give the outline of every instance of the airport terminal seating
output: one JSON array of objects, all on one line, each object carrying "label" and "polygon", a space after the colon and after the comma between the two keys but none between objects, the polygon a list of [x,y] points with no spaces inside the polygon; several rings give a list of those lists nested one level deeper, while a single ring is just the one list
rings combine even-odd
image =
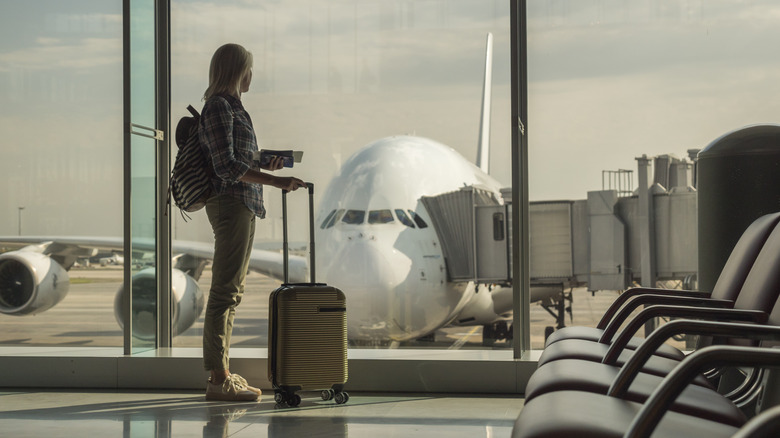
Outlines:
[{"label": "airport terminal seating", "polygon": [[[575,354],[584,359],[600,360],[631,313],[641,306],[662,305],[734,308],[740,291],[755,260],[771,232],[780,221],[780,213],[766,214],[755,220],[744,232],[734,247],[711,292],[674,290],[647,288],[632,288],[621,294],[605,313],[596,328],[574,326],[566,327],[551,334],[546,341],[545,353],[540,360],[540,365],[561,357],[571,357]],[[681,352],[668,346],[662,346],[655,354],[661,356],[679,360],[683,357]],[[638,348],[644,339],[640,337],[631,337],[624,340],[626,349],[632,350]],[[647,312],[642,319],[634,319],[632,328],[623,332],[634,332],[644,325],[645,319],[654,316]],[[554,345],[562,341],[566,341],[566,346]],[[593,342],[601,344],[594,346]]]},{"label": "airport terminal seating", "polygon": [[765,411],[753,418],[741,428],[732,438],[776,438],[780,429],[780,406],[775,406]]},{"label": "airport terminal seating", "polygon": [[[774,237],[776,249],[764,251],[780,220],[780,214],[775,213],[758,218],[743,234],[731,254],[709,298],[694,298],[679,296],[648,294],[636,296],[634,300],[629,300],[616,315],[623,319],[616,319],[604,329],[602,337],[597,340],[572,338],[562,339],[549,343],[539,360],[539,367],[561,359],[578,359],[622,365],[643,340],[633,336],[649,319],[660,316],[717,319],[763,322],[774,305],[778,292],[765,287],[774,280],[771,272],[753,272],[753,267],[763,252],[763,264],[773,266],[780,253],[780,236]],[[648,362],[649,372],[663,376],[684,357],[682,352],[668,345],[663,345],[653,354],[658,357]],[[614,337],[623,321],[638,305],[648,306],[628,323],[618,337]]]},{"label": "airport terminal seating", "polygon": [[[608,394],[574,390],[556,391],[541,395],[526,403],[515,423],[512,434],[513,438],[601,437],[673,437],[710,438],[740,436],[746,438],[777,436],[778,412],[772,409],[750,421],[744,417],[737,422],[731,417],[712,416],[708,418],[677,412],[671,409],[675,401],[689,388],[694,377],[713,367],[727,366],[780,367],[780,349],[765,347],[727,346],[707,346],[689,355],[666,377],[645,403],[639,403],[621,398],[630,382],[613,385]],[[780,327],[739,323],[714,323],[707,321],[682,320],[681,324],[706,325],[718,325],[724,333],[736,332],[754,339],[780,339]],[[709,400],[703,400],[702,404],[713,407],[727,403],[725,397],[713,391]],[[773,431],[775,435],[766,435]]]},{"label": "airport terminal seating", "polygon": [[[744,303],[756,304],[756,309],[728,309],[694,308],[682,310],[696,310],[695,316],[708,319],[692,325],[690,320],[673,321],[658,328],[648,338],[624,363],[619,364],[615,357],[632,332],[626,331],[617,338],[602,362],[589,361],[576,358],[551,361],[539,367],[530,378],[526,388],[526,400],[530,401],[541,395],[557,391],[576,390],[606,394],[620,374],[627,372],[634,374],[623,398],[639,402],[646,400],[665,375],[677,366],[672,359],[654,357],[653,352],[672,336],[683,333],[716,336],[728,339],[743,338],[743,333],[728,331],[724,332],[719,328],[732,326],[719,320],[739,320],[728,315],[754,315],[756,322],[769,326],[780,327],[780,306],[776,305],[780,291],[780,226],[777,226],[766,241],[745,280],[735,307],[743,307]],[[710,408],[701,401],[711,397],[714,388],[703,375],[693,377],[697,386],[689,387],[675,404],[673,410],[695,415],[699,414],[706,415]],[[736,392],[732,398],[743,396],[745,392]],[[659,361],[664,366],[666,370],[660,368]]]}]

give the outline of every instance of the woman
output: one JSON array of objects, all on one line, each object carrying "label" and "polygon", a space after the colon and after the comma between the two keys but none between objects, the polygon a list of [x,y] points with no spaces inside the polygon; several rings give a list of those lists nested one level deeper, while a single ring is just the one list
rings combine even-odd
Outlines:
[{"label": "woman", "polygon": [[[242,93],[248,92],[252,77],[252,55],[239,44],[225,44],[216,50],[211,60],[209,75],[209,85],[204,95],[205,104],[202,111],[199,128],[199,137],[210,153],[215,174],[212,180],[213,196],[207,201],[206,211],[214,233],[215,245],[212,267],[212,280],[205,316],[203,334],[204,367],[210,374],[206,395],[206,400],[257,400],[261,391],[248,385],[245,379],[229,372],[229,347],[236,307],[241,302],[253,241],[256,217],[264,218],[263,185],[270,185],[290,192],[306,185],[299,178],[274,176],[252,167],[254,153],[258,147],[251,119],[241,103]],[[262,169],[272,171],[283,167],[282,157],[276,157]]]}]

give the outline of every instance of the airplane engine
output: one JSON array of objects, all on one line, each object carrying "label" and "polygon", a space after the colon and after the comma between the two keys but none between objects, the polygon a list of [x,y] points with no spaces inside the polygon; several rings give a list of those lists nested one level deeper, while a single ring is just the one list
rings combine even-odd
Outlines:
[{"label": "airplane engine", "polygon": [[[205,306],[205,297],[194,278],[177,269],[172,269],[171,279],[173,300],[172,307],[172,333],[174,337],[190,328],[199,317]],[[134,336],[143,339],[154,339],[155,322],[157,305],[155,268],[147,268],[134,275],[132,281],[133,294],[132,313],[134,332]],[[124,293],[124,288],[120,287],[115,297],[114,310],[115,317],[120,327],[124,327],[123,311]]]},{"label": "airplane engine", "polygon": [[36,314],[45,311],[58,303],[67,295],[69,288],[69,277],[66,270],[59,264],[46,255],[40,253],[28,251],[14,251],[0,254],[0,313],[19,316]]}]

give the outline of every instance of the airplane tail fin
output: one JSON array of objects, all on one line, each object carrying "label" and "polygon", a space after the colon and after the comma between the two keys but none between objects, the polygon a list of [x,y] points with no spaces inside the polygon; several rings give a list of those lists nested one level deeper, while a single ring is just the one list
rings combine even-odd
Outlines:
[{"label": "airplane tail fin", "polygon": [[492,85],[492,66],[493,44],[493,36],[490,32],[487,34],[485,68],[480,125],[476,165],[484,172],[489,174],[490,138],[491,91]]}]

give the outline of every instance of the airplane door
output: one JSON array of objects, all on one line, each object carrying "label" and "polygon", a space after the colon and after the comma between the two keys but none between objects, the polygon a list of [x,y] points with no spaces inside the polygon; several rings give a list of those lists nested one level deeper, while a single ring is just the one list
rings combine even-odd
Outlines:
[{"label": "airplane door", "polygon": [[421,280],[435,284],[446,281],[446,272],[443,258],[441,254],[441,249],[435,239],[430,238],[420,240],[420,248],[423,259],[417,270]]}]

